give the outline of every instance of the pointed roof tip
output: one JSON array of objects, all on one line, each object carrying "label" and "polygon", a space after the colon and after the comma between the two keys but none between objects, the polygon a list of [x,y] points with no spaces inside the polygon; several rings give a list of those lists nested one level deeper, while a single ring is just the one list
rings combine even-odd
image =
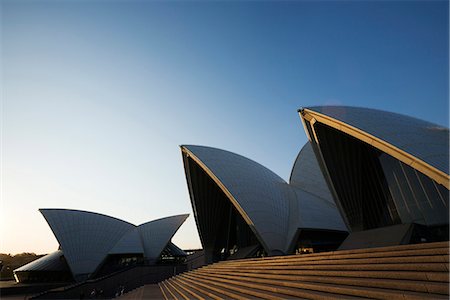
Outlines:
[{"label": "pointed roof tip", "polygon": [[172,218],[176,218],[178,217],[186,219],[188,218],[190,214],[188,213],[184,214],[182,214],[174,215],[158,219],[157,219],[154,221],[158,220]]},{"label": "pointed roof tip", "polygon": [[174,216],[165,217],[168,218],[172,218],[179,217],[184,218],[185,221],[189,216],[191,214],[187,213],[186,214],[172,215]]},{"label": "pointed roof tip", "polygon": [[185,155],[189,156],[194,155],[194,156],[198,156],[198,151],[214,151],[229,152],[235,154],[235,153],[230,151],[214,147],[204,145],[184,144],[185,145],[181,145],[181,150]]},{"label": "pointed roof tip", "polygon": [[198,147],[200,146],[189,144],[183,144],[179,145],[179,146],[182,151],[185,150],[189,150],[190,147]]},{"label": "pointed roof tip", "polygon": [[[44,214],[44,212],[55,211],[81,211],[79,210],[63,208],[39,208],[38,211],[42,214]],[[82,212],[84,212],[83,210]]]},{"label": "pointed roof tip", "polygon": [[181,224],[183,224],[189,216],[190,214],[188,213],[186,214],[182,214],[169,216],[156,219],[140,224],[136,227],[139,227],[143,225],[155,222],[157,222],[169,219],[177,218],[181,218],[183,219]]},{"label": "pointed roof tip", "polygon": [[228,150],[225,150],[218,148],[206,145],[194,144],[183,144],[181,145],[180,146],[180,147],[185,148],[194,147],[209,148],[216,149],[226,151]]},{"label": "pointed roof tip", "polygon": [[[44,212],[51,211],[61,211],[74,212],[78,212],[92,214],[100,216],[102,216],[114,219],[127,223],[137,227],[137,226],[121,219],[115,217],[100,213],[90,211],[73,209],[61,208],[39,208],[38,211],[42,214],[44,214]],[[188,213],[184,213],[186,214],[181,214],[164,217],[148,221],[148,222],[143,223],[143,224],[152,222],[164,219],[179,217],[183,217],[184,218],[183,223],[188,218],[190,214]]]},{"label": "pointed roof tip", "polygon": [[183,220],[183,225],[185,221],[186,221],[190,214],[181,214],[177,216],[181,217]]},{"label": "pointed roof tip", "polygon": [[193,147],[212,148],[209,146],[202,145],[190,144],[183,144],[179,146],[182,148],[183,148],[187,149]]},{"label": "pointed roof tip", "polygon": [[[184,213],[181,214],[173,215],[161,218],[160,219],[170,218],[177,217],[183,217],[181,216],[186,217],[187,217],[191,214],[187,213],[182,214]],[[157,218],[156,220],[158,220]]]}]

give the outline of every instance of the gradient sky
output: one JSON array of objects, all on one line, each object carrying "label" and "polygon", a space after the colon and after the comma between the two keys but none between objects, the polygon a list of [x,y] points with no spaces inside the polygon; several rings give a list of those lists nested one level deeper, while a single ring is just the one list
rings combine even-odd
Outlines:
[{"label": "gradient sky", "polygon": [[374,1],[370,2],[350,1],[232,1],[169,1],[1,1],[1,40],[2,160],[0,234],[0,252],[12,253],[27,252],[46,253],[57,249],[58,243],[37,208],[72,208],[104,213],[137,224],[161,217],[189,212],[191,216],[173,239],[182,248],[200,247],[186,184],[179,144],[197,144],[218,147],[244,155],[266,166],[287,180],[295,157],[307,139],[296,110],[302,106],[336,104],[371,107],[405,114],[448,126],[449,9],[447,1]]}]

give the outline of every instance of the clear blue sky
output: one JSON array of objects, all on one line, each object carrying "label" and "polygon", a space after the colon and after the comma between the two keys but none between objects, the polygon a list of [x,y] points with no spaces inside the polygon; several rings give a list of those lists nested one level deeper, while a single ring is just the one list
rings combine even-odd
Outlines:
[{"label": "clear blue sky", "polygon": [[0,228],[1,239],[0,252],[48,252],[56,249],[57,243],[37,209],[43,207],[72,208],[100,212],[138,224],[160,217],[188,212],[192,215],[173,240],[184,248],[200,246],[193,218],[178,144],[201,144],[227,149],[256,160],[287,180],[296,154],[307,140],[296,110],[303,106],[333,104],[364,106],[402,113],[448,126],[449,40],[448,1],[374,1],[370,2],[348,1],[229,1],[24,1],[1,1],[2,177]]}]

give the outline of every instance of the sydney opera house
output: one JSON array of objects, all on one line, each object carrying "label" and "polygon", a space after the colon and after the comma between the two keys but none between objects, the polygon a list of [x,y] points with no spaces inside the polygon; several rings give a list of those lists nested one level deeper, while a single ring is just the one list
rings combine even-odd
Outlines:
[{"label": "sydney opera house", "polygon": [[58,250],[19,268],[13,271],[18,282],[66,281],[81,281],[94,276],[99,276],[114,272],[128,266],[145,263],[150,264],[158,263],[167,259],[171,260],[185,257],[186,253],[171,242],[173,236],[189,215],[178,215],[155,220],[137,226],[119,219],[101,214],[86,211],[63,209],[39,209],[49,225],[59,243]]},{"label": "sydney opera house", "polygon": [[194,214],[207,263],[225,259],[333,250],[395,245],[422,242],[448,240],[449,211],[448,207],[449,189],[449,129],[407,116],[373,109],[339,106],[305,107],[299,111],[309,141],[301,150],[295,162],[288,182],[258,163],[235,153],[204,146],[182,145],[181,149],[187,182]]},{"label": "sydney opera house", "polygon": [[[182,145],[181,150],[185,174],[192,207],[204,254],[202,265],[222,260],[363,248],[441,241],[448,241],[449,213],[449,129],[408,116],[373,109],[339,106],[323,106],[299,109],[299,113],[308,141],[299,152],[287,181],[257,162],[232,152],[205,146]],[[40,209],[61,246],[57,251],[15,270],[17,281],[38,281],[45,277],[71,278],[78,281],[113,272],[122,266],[139,263],[154,264],[186,257],[186,253],[171,242],[171,238],[186,219],[187,215],[174,216],[153,221],[137,226],[109,216],[85,211],[57,209]]]}]

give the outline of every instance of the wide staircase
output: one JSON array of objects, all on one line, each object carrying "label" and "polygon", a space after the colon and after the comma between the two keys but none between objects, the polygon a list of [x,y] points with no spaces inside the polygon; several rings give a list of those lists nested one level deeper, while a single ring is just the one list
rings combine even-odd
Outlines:
[{"label": "wide staircase", "polygon": [[228,261],[212,264],[168,279],[158,284],[165,299],[314,299],[334,299],[338,298],[353,299],[359,298],[386,299],[449,299],[449,242],[432,243],[320,253]]}]

